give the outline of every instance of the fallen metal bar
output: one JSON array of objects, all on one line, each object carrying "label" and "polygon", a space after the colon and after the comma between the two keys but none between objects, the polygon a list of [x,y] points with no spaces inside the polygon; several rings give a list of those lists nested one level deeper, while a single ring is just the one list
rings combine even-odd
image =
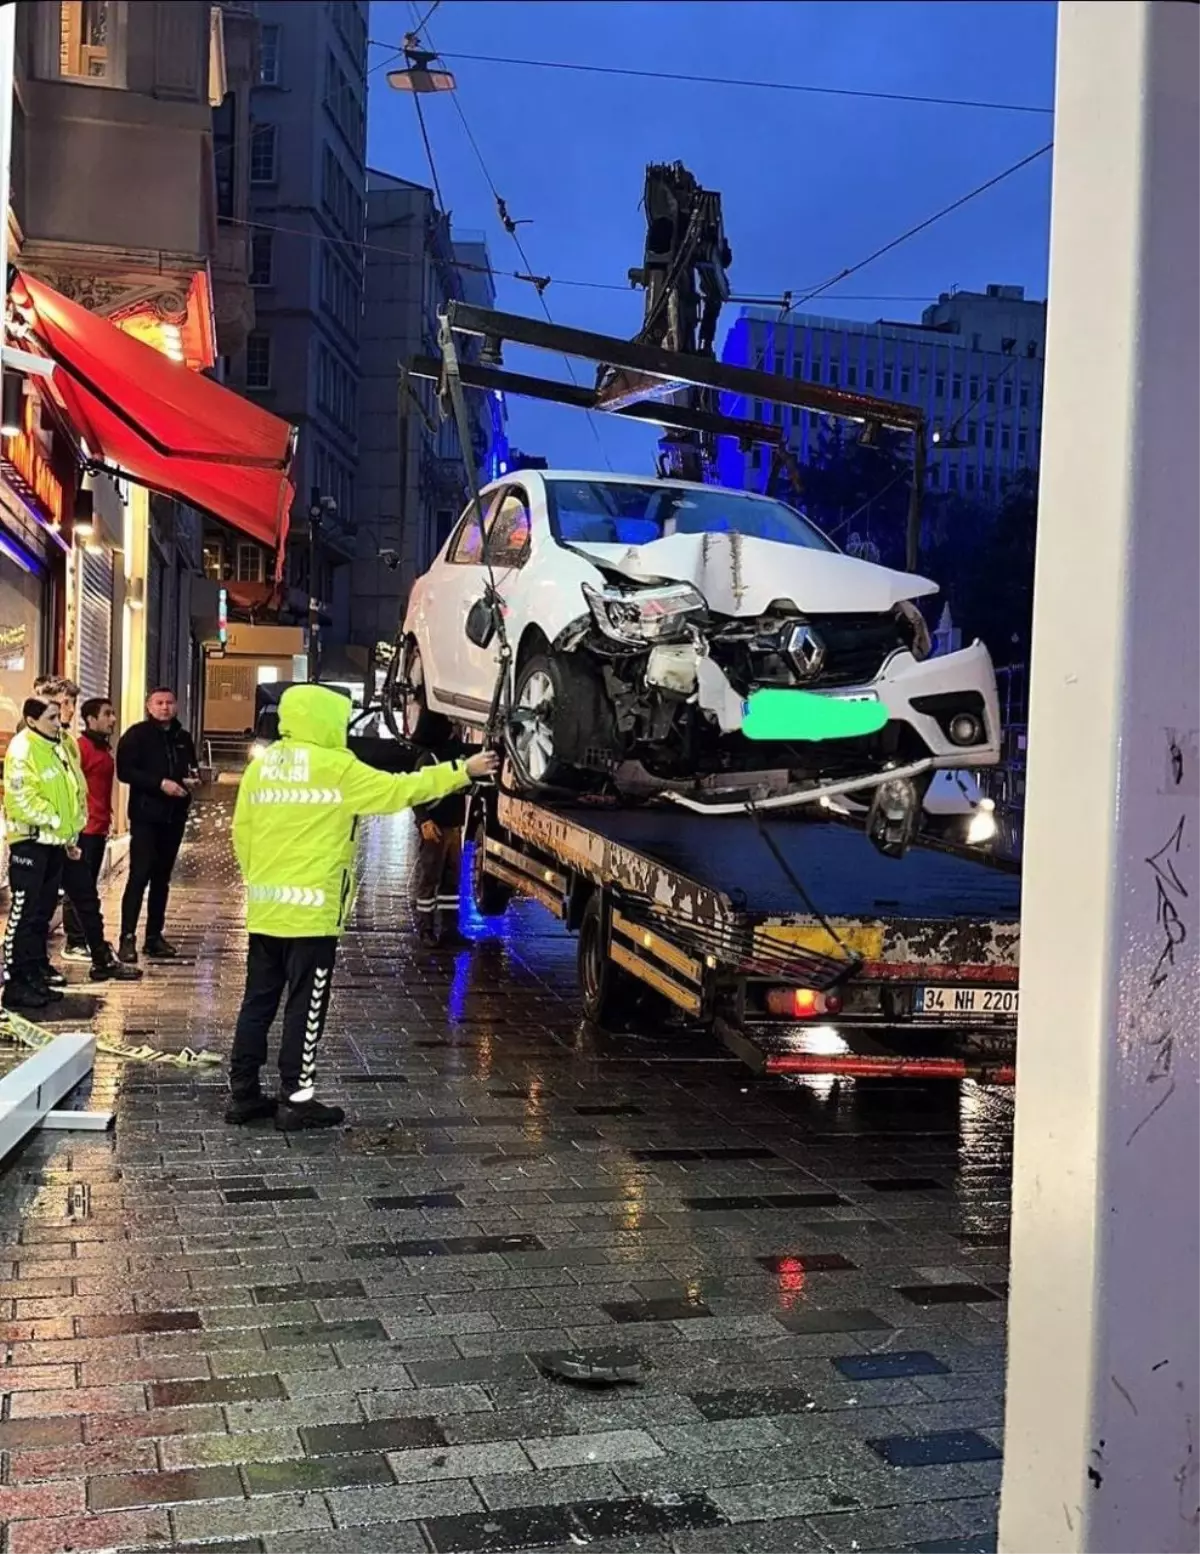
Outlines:
[{"label": "fallen metal bar", "polygon": [[71,1090],[93,1070],[96,1047],[95,1038],[84,1033],[55,1036],[0,1079],[0,1157],[6,1155],[32,1131],[41,1125],[46,1117]]},{"label": "fallen metal bar", "polygon": [[[602,411],[633,420],[674,429],[691,430],[779,447],[783,440],[782,430],[774,425],[648,400],[617,408],[605,403],[601,394],[584,386],[517,373],[476,363],[459,362],[459,376],[464,387],[521,396],[566,405],[587,411]],[[440,381],[443,366],[439,360],[422,356],[413,359],[408,368],[409,375],[418,379]]]},{"label": "fallen metal bar", "polygon": [[633,342],[485,308],[456,300],[448,303],[445,316],[452,330],[483,337],[493,343],[511,342],[650,376],[676,386],[706,387],[737,396],[750,397],[834,416],[870,422],[923,437],[924,417],[919,408],[805,382],[756,369],[734,366],[711,358],[680,354],[639,342]]},{"label": "fallen metal bar", "polygon": [[937,764],[935,759],[930,757],[882,772],[857,778],[844,779],[791,793],[778,794],[764,799],[709,803],[691,798],[674,791],[666,791],[660,796],[688,809],[702,814],[725,815],[792,808],[805,803],[819,802],[823,798],[873,789],[890,780],[909,778],[933,769]]}]

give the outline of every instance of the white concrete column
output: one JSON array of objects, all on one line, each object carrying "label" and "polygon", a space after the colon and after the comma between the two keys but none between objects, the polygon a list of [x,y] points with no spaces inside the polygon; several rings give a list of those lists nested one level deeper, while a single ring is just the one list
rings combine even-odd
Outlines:
[{"label": "white concrete column", "polygon": [[1007,1420],[1000,1545],[1005,1554],[1175,1554],[1200,1548],[1200,1236],[1200,1068],[1200,943],[1198,685],[1200,590],[1200,101],[1200,7],[1185,0],[1061,4],[1049,311],[1029,747]]}]

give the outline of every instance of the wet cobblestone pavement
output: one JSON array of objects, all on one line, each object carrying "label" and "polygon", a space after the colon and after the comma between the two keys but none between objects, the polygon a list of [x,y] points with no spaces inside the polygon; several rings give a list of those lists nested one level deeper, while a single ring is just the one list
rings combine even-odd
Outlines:
[{"label": "wet cobblestone pavement", "polygon": [[[1001,1435],[1011,1098],[973,1088],[759,1081],[709,1043],[671,1032],[610,1039],[579,1025],[571,941],[537,908],[520,907],[465,952],[420,955],[407,896],[412,830],[404,816],[368,833],[368,880],[339,965],[318,1093],[345,1106],[354,1125],[337,1137],[223,1126],[224,1074],[99,1063],[97,1091],[117,1097],[115,1135],[40,1135],[7,1162],[0,1180],[4,1377],[0,1505],[5,1554],[204,1549],[211,1554],[445,1554],[528,1549],[619,1551],[962,1551],[993,1549]],[[240,889],[228,845],[229,803],[204,805],[180,864],[170,927],[185,956],[131,988],[79,989],[57,1013],[135,1043],[225,1050],[243,979]],[[608,1389],[555,1379],[553,1356],[581,1350],[629,1378]]]}]

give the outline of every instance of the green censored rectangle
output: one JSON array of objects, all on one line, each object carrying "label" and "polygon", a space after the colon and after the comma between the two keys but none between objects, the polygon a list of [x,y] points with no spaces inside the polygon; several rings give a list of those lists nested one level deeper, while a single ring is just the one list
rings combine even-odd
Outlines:
[{"label": "green censored rectangle", "polygon": [[882,730],[888,721],[887,709],[876,699],[846,699],[798,690],[775,688],[762,688],[752,693],[744,708],[742,732],[749,739],[768,741],[821,741],[869,736]]}]

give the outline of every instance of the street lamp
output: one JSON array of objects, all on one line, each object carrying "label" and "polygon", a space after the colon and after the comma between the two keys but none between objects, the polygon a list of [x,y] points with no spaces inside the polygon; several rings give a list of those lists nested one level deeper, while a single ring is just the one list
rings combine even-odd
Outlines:
[{"label": "street lamp", "polygon": [[931,444],[940,451],[948,452],[968,450],[975,446],[973,441],[961,437],[958,432],[958,422],[944,430],[935,426],[931,434]]},{"label": "street lamp", "polygon": [[406,63],[404,68],[388,71],[387,84],[393,89],[420,95],[451,92],[457,88],[454,75],[444,68],[430,68],[438,56],[434,51],[419,48],[417,34],[411,33],[404,37],[402,48]]},{"label": "street lamp", "polygon": [[319,487],[311,487],[309,514],[309,606],[308,629],[308,681],[315,684],[319,679],[320,661],[320,609],[318,567],[319,561],[320,530],[322,519],[335,517],[338,511],[337,502],[333,497],[321,495]]}]

